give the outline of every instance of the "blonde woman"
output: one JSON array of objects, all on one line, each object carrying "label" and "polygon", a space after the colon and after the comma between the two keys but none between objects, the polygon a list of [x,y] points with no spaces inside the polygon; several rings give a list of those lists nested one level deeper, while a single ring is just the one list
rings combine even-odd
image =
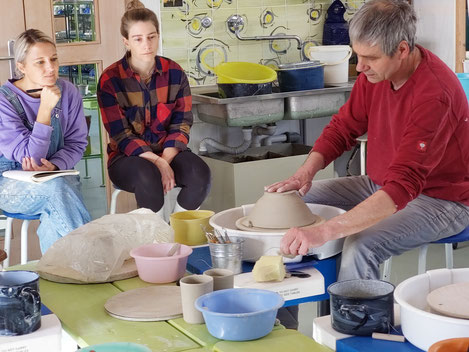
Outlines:
[{"label": "blonde woman", "polygon": [[[19,79],[11,79],[0,88],[0,174],[8,170],[47,170],[70,169],[76,165],[82,156],[87,144],[87,127],[83,112],[81,96],[73,84],[58,78],[59,64],[55,45],[51,38],[37,29],[29,29],[21,34],[15,42],[15,57]],[[78,176],[60,177],[40,184],[36,184],[10,179],[0,176],[0,209],[14,213],[21,213],[29,215],[40,214],[40,225],[37,231],[43,253],[58,239],[78,227],[90,221],[90,216],[84,204],[79,189],[80,182]]]}]

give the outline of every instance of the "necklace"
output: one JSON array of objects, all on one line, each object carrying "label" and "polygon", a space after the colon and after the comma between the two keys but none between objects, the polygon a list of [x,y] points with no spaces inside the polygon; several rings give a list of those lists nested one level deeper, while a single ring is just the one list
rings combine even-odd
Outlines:
[{"label": "necklace", "polygon": [[134,72],[138,73],[139,75],[142,80],[146,80],[150,78],[152,75],[154,71],[155,67],[155,63],[154,62],[150,70],[145,74],[141,73],[133,66],[131,58],[129,58],[129,64],[131,68]]}]

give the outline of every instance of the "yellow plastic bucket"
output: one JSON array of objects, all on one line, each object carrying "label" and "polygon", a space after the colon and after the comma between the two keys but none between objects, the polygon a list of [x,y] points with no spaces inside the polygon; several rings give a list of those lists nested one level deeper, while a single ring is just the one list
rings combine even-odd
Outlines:
[{"label": "yellow plastic bucket", "polygon": [[190,210],[170,214],[170,224],[174,231],[175,237],[175,242],[187,245],[199,245],[207,243],[204,230],[209,231],[213,231],[213,228],[209,224],[209,219],[216,213],[210,210]]},{"label": "yellow plastic bucket", "polygon": [[259,64],[247,62],[224,62],[215,67],[215,72],[218,78],[217,83],[225,84],[236,83],[258,84],[271,82],[277,79],[277,75],[276,71],[269,67]]}]

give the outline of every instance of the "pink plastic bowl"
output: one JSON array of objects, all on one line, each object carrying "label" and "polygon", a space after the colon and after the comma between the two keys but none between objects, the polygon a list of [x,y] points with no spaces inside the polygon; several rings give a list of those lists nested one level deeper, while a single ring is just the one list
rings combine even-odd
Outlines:
[{"label": "pink plastic bowl", "polygon": [[192,248],[182,244],[177,252],[171,257],[166,256],[174,243],[155,243],[138,247],[131,250],[130,254],[135,260],[139,277],[144,281],[152,283],[167,283],[176,281],[183,277],[185,273],[188,257],[192,252]]}]

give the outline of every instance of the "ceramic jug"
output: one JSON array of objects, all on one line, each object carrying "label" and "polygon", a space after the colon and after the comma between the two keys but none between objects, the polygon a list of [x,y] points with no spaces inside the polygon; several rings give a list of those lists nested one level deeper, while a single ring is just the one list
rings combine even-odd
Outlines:
[{"label": "ceramic jug", "polygon": [[33,272],[27,271],[4,271],[0,273],[0,335],[9,336],[21,335],[33,332],[40,328],[41,324],[41,302],[39,292],[39,275]]}]

